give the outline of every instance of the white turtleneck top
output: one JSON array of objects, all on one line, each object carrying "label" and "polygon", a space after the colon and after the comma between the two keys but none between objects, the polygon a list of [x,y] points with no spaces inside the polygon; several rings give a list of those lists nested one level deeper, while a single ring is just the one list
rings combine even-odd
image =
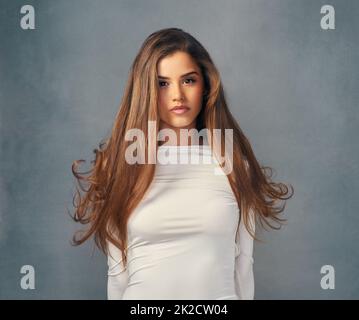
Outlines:
[{"label": "white turtleneck top", "polygon": [[[157,299],[171,300],[198,299],[212,300],[239,299],[254,299],[253,252],[253,240],[241,220],[238,231],[239,208],[226,175],[215,174],[214,167],[220,168],[208,145],[191,145],[187,146],[159,146],[155,175],[147,193],[129,218],[128,225],[128,260],[126,269],[123,264],[120,250],[109,242],[108,265],[108,299],[140,300]],[[199,157],[199,163],[180,163],[180,154]],[[160,163],[160,159],[169,160],[171,163]],[[254,228],[253,218],[251,222]]]}]

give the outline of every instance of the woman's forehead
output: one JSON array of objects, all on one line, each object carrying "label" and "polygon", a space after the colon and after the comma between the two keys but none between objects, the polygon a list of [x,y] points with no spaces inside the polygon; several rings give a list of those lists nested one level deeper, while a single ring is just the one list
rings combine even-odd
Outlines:
[{"label": "woman's forehead", "polygon": [[193,58],[187,53],[183,52],[177,52],[173,54],[165,57],[160,60],[157,67],[157,71],[158,75],[164,78],[179,77],[186,75],[191,72],[198,72],[199,68],[197,64]]}]

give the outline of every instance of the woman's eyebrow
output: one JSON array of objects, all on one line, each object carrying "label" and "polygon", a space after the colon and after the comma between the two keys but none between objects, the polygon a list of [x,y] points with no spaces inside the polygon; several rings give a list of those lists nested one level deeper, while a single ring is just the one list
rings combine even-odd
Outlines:
[{"label": "woman's eyebrow", "polygon": [[[198,72],[194,71],[192,71],[187,73],[186,73],[180,76],[182,77],[180,78],[194,74],[197,74],[198,76]],[[158,75],[158,78],[165,79],[170,79],[169,77],[165,77],[165,76]]]}]

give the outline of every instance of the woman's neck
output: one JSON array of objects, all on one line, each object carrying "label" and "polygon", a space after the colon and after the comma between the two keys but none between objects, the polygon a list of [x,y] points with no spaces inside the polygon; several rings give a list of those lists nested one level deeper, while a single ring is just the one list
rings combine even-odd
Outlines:
[{"label": "woman's neck", "polygon": [[[165,136],[166,141],[159,141],[158,144],[160,146],[164,144],[167,146],[173,145],[174,146],[183,146],[198,145],[203,145],[203,137],[199,136],[198,142],[193,143],[193,139],[191,135],[189,134],[184,134],[183,138],[181,138],[180,130],[183,129],[188,130],[187,132],[192,129],[196,129],[196,122],[193,122],[193,123],[185,127],[173,127],[166,124],[164,124],[160,125],[160,130],[165,129],[171,129],[175,134],[175,139],[170,139],[169,136]],[[176,141],[173,140],[178,140]]]}]

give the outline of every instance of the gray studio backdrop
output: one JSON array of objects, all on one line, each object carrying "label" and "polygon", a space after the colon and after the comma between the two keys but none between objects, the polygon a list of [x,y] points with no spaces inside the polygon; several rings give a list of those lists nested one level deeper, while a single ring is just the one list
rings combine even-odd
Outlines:
[{"label": "gray studio backdrop", "polygon": [[[70,240],[74,231],[82,226],[73,224],[65,209],[70,208],[75,184],[70,169],[73,159],[87,159],[83,170],[87,169],[94,155],[92,151],[109,132],[121,98],[130,66],[143,40],[151,33],[164,27],[180,27],[194,35],[207,48],[220,71],[230,107],[250,141],[261,164],[274,168],[276,181],[293,184],[295,197],[288,201],[285,212],[289,223],[280,231],[264,232],[260,234],[265,243],[255,243],[254,266],[256,286],[255,299],[359,299],[359,262],[358,251],[359,233],[358,170],[359,150],[357,140],[359,129],[358,109],[359,1],[230,0],[134,1],[57,0],[15,1],[0,1],[0,260],[0,299],[106,299],[106,258],[91,242],[79,247],[71,247]],[[27,3],[35,7],[35,30],[23,30],[20,25],[21,7]],[[335,8],[335,29],[322,29],[320,8],[327,4]],[[21,289],[22,266],[31,265],[35,272],[35,289]],[[331,265],[335,271],[335,289],[322,289],[321,267]]]}]

